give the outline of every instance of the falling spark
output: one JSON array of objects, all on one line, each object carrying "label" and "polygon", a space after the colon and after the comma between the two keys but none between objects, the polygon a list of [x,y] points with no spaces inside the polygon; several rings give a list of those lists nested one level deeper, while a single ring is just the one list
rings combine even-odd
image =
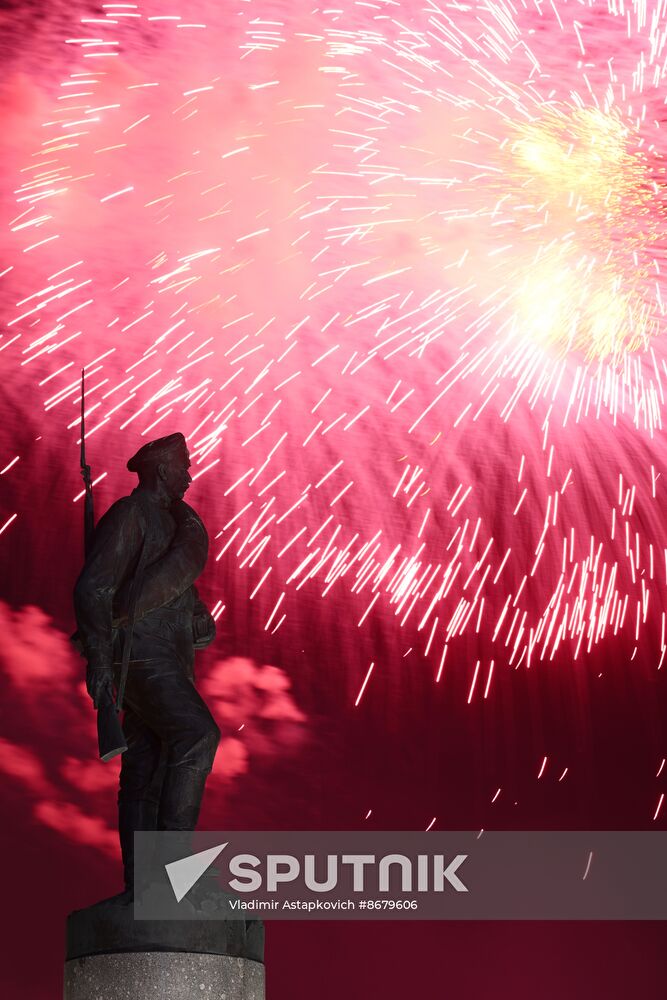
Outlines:
[{"label": "falling spark", "polygon": [[356,708],[359,704],[363,695],[364,691],[374,667],[374,663],[371,663],[368,670],[358,694],[354,704]]},{"label": "falling spark", "polygon": [[4,533],[4,532],[13,522],[19,515],[15,513],[10,516],[0,528],[0,535]]}]

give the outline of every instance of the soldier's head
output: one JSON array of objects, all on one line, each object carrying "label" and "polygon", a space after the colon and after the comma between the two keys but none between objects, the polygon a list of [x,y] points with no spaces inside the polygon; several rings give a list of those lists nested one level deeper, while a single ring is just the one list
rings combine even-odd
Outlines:
[{"label": "soldier's head", "polygon": [[161,495],[170,500],[182,499],[192,480],[189,472],[190,462],[188,450],[184,436],[178,432],[146,444],[126,463],[129,470],[138,474],[140,485]]}]

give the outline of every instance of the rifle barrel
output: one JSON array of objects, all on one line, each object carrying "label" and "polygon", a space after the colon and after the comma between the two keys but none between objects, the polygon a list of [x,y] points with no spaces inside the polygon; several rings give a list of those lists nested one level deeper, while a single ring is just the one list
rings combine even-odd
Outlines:
[{"label": "rifle barrel", "polygon": [[84,402],[85,398],[85,369],[81,369],[81,399],[80,422],[80,463],[82,471],[85,471],[85,406]]},{"label": "rifle barrel", "polygon": [[81,412],[80,435],[80,466],[85,488],[84,509],[84,550],[87,557],[90,551],[94,529],[94,507],[90,466],[86,464],[85,445],[85,369],[81,370]]}]

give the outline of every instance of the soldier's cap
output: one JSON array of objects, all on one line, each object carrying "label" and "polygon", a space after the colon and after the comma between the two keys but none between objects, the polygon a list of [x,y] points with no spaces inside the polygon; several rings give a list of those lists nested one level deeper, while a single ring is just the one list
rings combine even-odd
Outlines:
[{"label": "soldier's cap", "polygon": [[175,433],[147,443],[133,455],[127,463],[127,469],[132,472],[138,473],[140,469],[148,465],[166,461],[187,451],[186,439],[182,433]]}]

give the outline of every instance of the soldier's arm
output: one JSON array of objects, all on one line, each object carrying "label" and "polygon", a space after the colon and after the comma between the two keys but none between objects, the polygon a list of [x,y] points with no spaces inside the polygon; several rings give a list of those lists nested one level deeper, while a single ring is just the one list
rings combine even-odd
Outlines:
[{"label": "soldier's arm", "polygon": [[[183,501],[176,501],[170,509],[177,523],[176,533],[167,553],[144,570],[140,592],[136,598],[135,620],[139,620],[150,611],[165,606],[189,589],[204,569],[208,553],[208,535],[200,518],[191,507]],[[119,596],[122,620],[126,617],[128,600],[127,587]]]},{"label": "soldier's arm", "polygon": [[77,624],[84,652],[90,664],[99,669],[111,669],[113,657],[112,648],[112,607],[114,595],[135,566],[142,548],[144,528],[138,505],[125,497],[113,505],[100,521],[95,532],[92,549],[74,588],[74,605]]}]

